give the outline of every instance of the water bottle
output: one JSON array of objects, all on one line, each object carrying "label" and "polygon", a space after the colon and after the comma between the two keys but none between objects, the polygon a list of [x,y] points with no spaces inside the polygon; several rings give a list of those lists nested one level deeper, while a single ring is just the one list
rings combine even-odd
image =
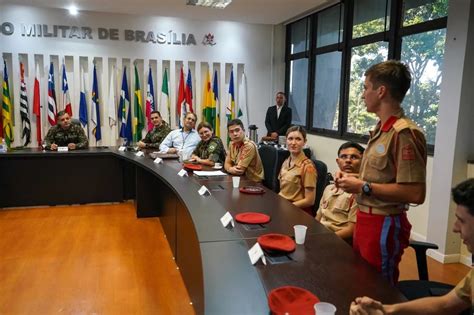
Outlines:
[{"label": "water bottle", "polygon": [[4,153],[7,152],[7,145],[4,138],[2,138],[2,141],[0,145],[0,153]]}]

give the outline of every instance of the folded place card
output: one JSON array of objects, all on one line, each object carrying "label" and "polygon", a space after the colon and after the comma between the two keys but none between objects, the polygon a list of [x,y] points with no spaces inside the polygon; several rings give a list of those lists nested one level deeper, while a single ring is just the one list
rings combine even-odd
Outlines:
[{"label": "folded place card", "polygon": [[178,172],[178,173],[177,175],[181,177],[185,177],[189,175],[188,174],[186,170],[182,169]]},{"label": "folded place card", "polygon": [[198,192],[201,196],[205,195],[209,195],[211,194],[210,192],[204,184],[198,191]]},{"label": "folded place card", "polygon": [[226,227],[230,224],[229,223],[233,226],[231,227],[235,227],[235,224],[232,215],[231,216],[230,212],[226,212],[226,213],[220,220],[223,226]]},{"label": "folded place card", "polygon": [[58,152],[66,152],[68,151],[68,147],[66,146],[58,146],[57,149]]},{"label": "folded place card", "polygon": [[125,146],[120,146],[118,149],[118,151],[123,152],[127,149],[126,148]]},{"label": "folded place card", "polygon": [[154,160],[154,163],[158,164],[162,164],[163,163],[163,159],[162,159],[158,157]]},{"label": "folded place card", "polygon": [[264,265],[266,265],[266,261],[264,253],[258,242],[256,242],[254,246],[249,250],[248,249],[248,254],[252,265],[254,265],[261,259]]},{"label": "folded place card", "polygon": [[144,156],[144,152],[140,151],[139,151],[135,153],[135,156],[140,157]]}]

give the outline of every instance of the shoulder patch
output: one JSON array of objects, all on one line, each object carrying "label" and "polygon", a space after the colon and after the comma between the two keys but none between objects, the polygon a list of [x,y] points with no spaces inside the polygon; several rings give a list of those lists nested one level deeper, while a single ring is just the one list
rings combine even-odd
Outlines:
[{"label": "shoulder patch", "polygon": [[411,144],[407,144],[402,147],[402,160],[415,160],[415,151],[412,145]]},{"label": "shoulder patch", "polygon": [[393,127],[396,132],[400,132],[402,130],[410,127],[410,122],[403,118],[399,118],[393,125]]}]

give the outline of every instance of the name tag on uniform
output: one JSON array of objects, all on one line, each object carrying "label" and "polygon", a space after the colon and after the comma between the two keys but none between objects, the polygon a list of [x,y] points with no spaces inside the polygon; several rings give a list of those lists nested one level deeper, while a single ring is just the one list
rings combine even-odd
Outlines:
[{"label": "name tag on uniform", "polygon": [[181,169],[178,173],[177,175],[181,177],[187,177],[188,175],[187,171],[183,169]]},{"label": "name tag on uniform", "polygon": [[210,192],[204,184],[198,191],[198,193],[202,196],[206,195],[210,195],[211,194]]},{"label": "name tag on uniform", "polygon": [[220,220],[223,226],[223,227],[227,227],[229,224],[229,223],[233,226],[231,227],[235,227],[235,224],[232,215],[231,216],[230,212],[226,212],[226,213]]},{"label": "name tag on uniform", "polygon": [[68,147],[66,146],[58,146],[57,149],[58,152],[66,152],[68,151]]},{"label": "name tag on uniform", "polygon": [[249,250],[248,249],[248,254],[252,265],[254,265],[261,259],[264,265],[266,265],[266,260],[263,251],[258,242],[256,242],[254,246]]},{"label": "name tag on uniform", "polygon": [[118,151],[123,152],[127,149],[126,148],[125,146],[120,146],[118,149]]},{"label": "name tag on uniform", "polygon": [[140,157],[144,156],[144,153],[141,151],[139,151],[135,153],[135,156]]},{"label": "name tag on uniform", "polygon": [[162,159],[158,157],[154,160],[154,163],[158,164],[162,164],[163,163],[163,159]]}]

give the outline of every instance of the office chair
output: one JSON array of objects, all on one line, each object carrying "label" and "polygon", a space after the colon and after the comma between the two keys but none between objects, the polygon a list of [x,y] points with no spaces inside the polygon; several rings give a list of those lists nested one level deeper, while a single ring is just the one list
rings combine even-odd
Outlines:
[{"label": "office chair", "polygon": [[263,185],[272,190],[276,192],[277,187],[278,173],[277,166],[278,154],[277,150],[274,146],[270,145],[261,145],[258,149],[259,154],[262,161],[263,166],[264,170],[264,176]]},{"label": "office chair", "polygon": [[327,184],[327,167],[325,163],[319,160],[313,159],[312,160],[315,165],[317,173],[316,194],[315,203],[313,207],[313,216],[315,216],[317,211],[319,207],[320,201],[322,197],[325,188]]}]

